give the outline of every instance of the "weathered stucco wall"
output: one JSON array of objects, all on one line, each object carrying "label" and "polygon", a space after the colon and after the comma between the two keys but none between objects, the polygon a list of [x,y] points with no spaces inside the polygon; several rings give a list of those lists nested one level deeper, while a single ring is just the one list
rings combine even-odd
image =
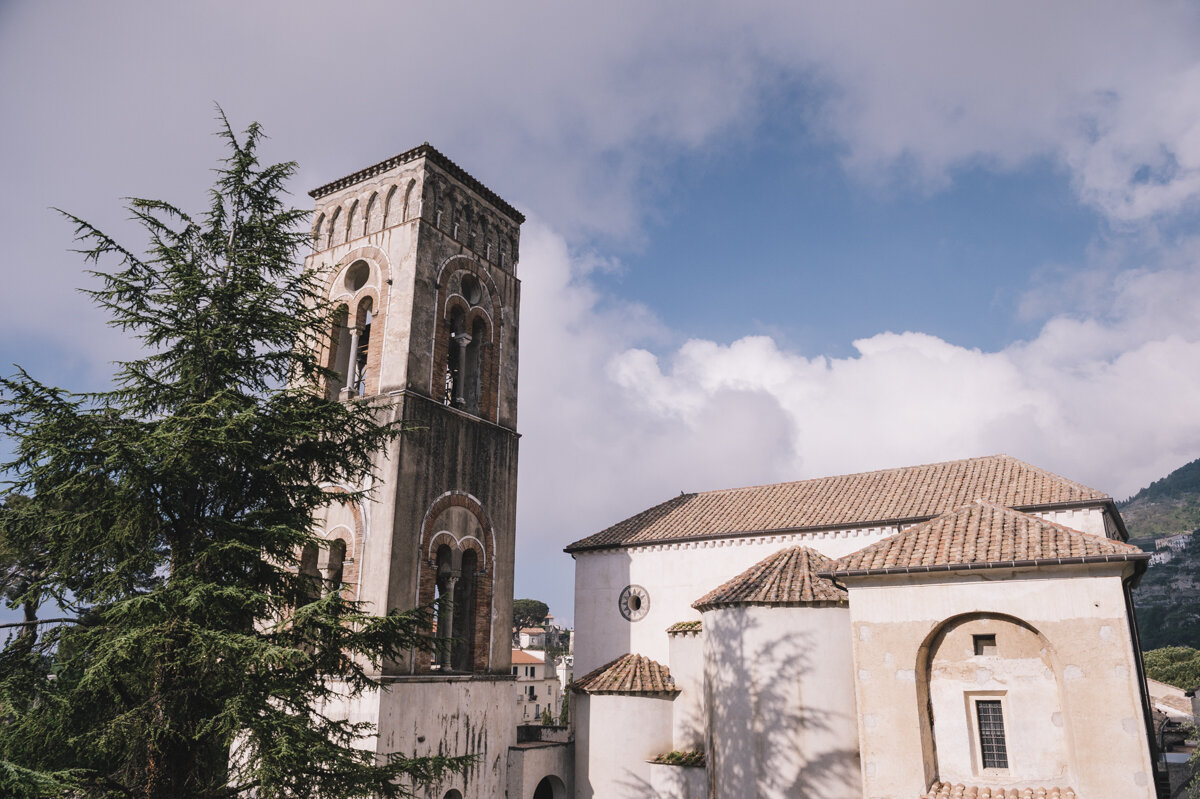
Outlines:
[{"label": "weathered stucco wall", "polygon": [[672,699],[646,696],[576,694],[572,706],[575,728],[575,796],[579,799],[645,799],[653,797],[648,760],[670,751],[672,743]]},{"label": "weathered stucco wall", "polygon": [[513,746],[508,749],[507,786],[506,799],[533,799],[538,786],[545,780],[552,793],[552,799],[569,799],[574,796],[572,746],[568,743],[553,743],[539,742]]},{"label": "weathered stucco wall", "polygon": [[[1064,782],[1048,773],[1059,766],[1064,745],[1068,754],[1070,783],[1079,795],[1099,799],[1151,798],[1154,792],[1133,647],[1126,614],[1122,575],[1128,564],[848,578],[864,793],[869,799],[906,799],[924,792],[942,769],[978,784],[1036,786]],[[980,773],[971,758],[972,740],[949,743],[971,726],[966,698],[955,702],[949,697],[954,680],[965,691],[975,671],[972,690],[1003,691],[1016,698],[1005,719],[1007,738],[1016,745],[1007,773]],[[1016,662],[1009,667],[972,660],[961,652],[967,638],[948,644],[954,652],[931,664],[930,655],[943,624],[988,613],[1020,620],[1045,641],[1034,657],[1034,641],[1027,636],[1015,642]],[[934,729],[929,725],[927,685],[933,665],[952,681],[934,690],[934,727],[941,743],[934,749]],[[1053,671],[1058,689],[1058,703],[1049,697],[1047,668]],[[1033,755],[1017,739],[1023,735],[1048,752]],[[1019,698],[1025,689],[1041,700]]]},{"label": "weathered stucco wall", "polygon": [[382,753],[401,752],[411,755],[479,755],[476,764],[464,775],[451,777],[418,793],[421,799],[441,799],[452,787],[462,792],[464,799],[504,799],[507,780],[508,747],[516,740],[516,704],[512,700],[513,683],[512,678],[455,677],[407,678],[388,680],[386,687],[340,703],[341,708],[329,707],[330,713],[338,710],[353,721],[369,721],[377,725],[378,734],[362,742],[362,746]]},{"label": "weathered stucco wall", "polygon": [[708,767],[716,799],[738,799],[749,795],[769,799],[799,796],[819,796],[825,799],[855,799],[861,796],[857,724],[854,707],[849,610],[845,607],[777,607],[741,606],[708,610],[703,614],[704,634],[705,687],[710,743]]}]

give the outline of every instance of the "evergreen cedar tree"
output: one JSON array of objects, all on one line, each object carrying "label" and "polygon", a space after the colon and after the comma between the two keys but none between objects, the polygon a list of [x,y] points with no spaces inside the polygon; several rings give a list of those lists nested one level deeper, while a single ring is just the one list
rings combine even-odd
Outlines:
[{"label": "evergreen cedar tree", "polygon": [[195,218],[164,202],[132,199],[127,207],[149,237],[145,255],[138,255],[69,213],[87,263],[117,262],[113,272],[95,272],[101,288],[87,293],[111,315],[111,324],[139,338],[147,355],[117,365],[112,391],[82,394],[44,385],[23,371],[0,381],[0,423],[14,446],[0,523],[5,551],[38,553],[37,569],[9,560],[30,581],[6,587],[15,604],[51,600],[75,621],[20,625],[0,653],[0,795],[162,798],[412,796],[420,786],[471,768],[473,758],[378,756],[351,744],[374,729],[323,714],[324,701],[373,688],[379,663],[427,644],[428,609],[377,617],[298,570],[298,554],[306,544],[324,545],[314,534],[314,514],[329,502],[359,500],[361,493],[330,494],[330,485],[364,485],[373,455],[402,432],[384,404],[328,401],[319,387],[334,376],[319,362],[319,344],[330,334],[334,311],[322,296],[321,276],[298,265],[311,243],[305,212],[287,208],[282,199],[294,163],[260,166],[255,152],[263,133],[253,124],[240,139],[222,113],[220,134],[228,148],[203,214]]}]

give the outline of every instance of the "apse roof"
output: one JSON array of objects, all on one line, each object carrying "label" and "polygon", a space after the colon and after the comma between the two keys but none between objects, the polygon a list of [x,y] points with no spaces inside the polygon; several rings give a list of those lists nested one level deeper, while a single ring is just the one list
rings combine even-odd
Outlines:
[{"label": "apse roof", "polygon": [[1147,560],[1150,556],[1134,546],[1096,535],[1081,532],[1036,516],[984,501],[976,501],[934,519],[917,524],[897,534],[841,558],[826,572],[835,578],[879,573],[956,570],[1022,565]]},{"label": "apse roof", "polygon": [[667,667],[647,657],[637,654],[626,654],[592,671],[572,683],[573,689],[591,694],[673,694],[678,691]]},{"label": "apse roof", "polygon": [[738,605],[793,605],[829,602],[847,602],[847,591],[818,573],[831,571],[835,566],[835,561],[807,547],[795,546],[776,552],[694,602],[693,607],[701,611],[721,606]]},{"label": "apse roof", "polygon": [[992,456],[752,487],[682,494],[568,546],[567,552],[635,546],[662,542],[916,522],[935,517],[979,498],[1009,507],[1025,509],[1114,503],[1108,495],[1006,455]]}]

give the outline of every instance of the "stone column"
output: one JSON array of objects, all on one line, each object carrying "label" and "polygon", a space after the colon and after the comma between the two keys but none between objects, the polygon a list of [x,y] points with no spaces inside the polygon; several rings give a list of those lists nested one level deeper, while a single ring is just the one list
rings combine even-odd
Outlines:
[{"label": "stone column", "polygon": [[463,333],[454,336],[453,341],[458,348],[458,373],[455,377],[453,391],[453,403],[455,407],[464,408],[466,404],[463,390],[466,372],[466,350],[472,339],[469,334]]}]

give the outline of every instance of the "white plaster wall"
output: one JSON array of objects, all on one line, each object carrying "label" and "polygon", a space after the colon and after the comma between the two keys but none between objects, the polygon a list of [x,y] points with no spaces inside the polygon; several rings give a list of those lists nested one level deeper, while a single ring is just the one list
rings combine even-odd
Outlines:
[{"label": "white plaster wall", "polygon": [[575,796],[579,799],[647,799],[654,796],[650,781],[650,759],[672,750],[672,699],[656,697],[576,693],[572,708],[575,724]]},{"label": "white plaster wall", "polygon": [[[700,618],[690,605],[703,595],[780,549],[803,544],[832,558],[839,558],[899,532],[896,526],[805,533],[796,533],[602,550],[575,553],[575,628],[579,636],[576,654],[576,674],[582,675],[626,653],[639,653],[665,664],[669,655],[665,629],[676,622]],[[1100,536],[1106,536],[1105,513],[1097,507],[1042,512],[1035,515],[1078,530]],[[628,622],[620,613],[617,602],[623,589],[630,584],[642,585],[650,595],[650,610],[640,621]]]},{"label": "white plaster wall", "polygon": [[[1038,512],[1031,514],[1073,529],[1102,537],[1108,537],[1109,529],[1106,523],[1106,514],[1102,509],[1088,507]],[[1116,533],[1115,526],[1111,529],[1115,537]]]},{"label": "white plaster wall", "polygon": [[[919,650],[942,623],[964,614],[993,613],[1015,616],[1036,628],[1047,640],[1056,672],[1061,674],[1061,718],[1068,739],[1077,794],[1094,799],[1152,799],[1154,792],[1132,642],[1125,607],[1121,575],[1132,567],[1124,564],[933,575],[918,575],[848,579],[853,639],[864,795],[873,799],[910,799],[926,790],[938,767],[921,718]],[[1008,718],[1009,736],[1038,735],[1043,725],[1054,725],[1053,709],[1046,707],[1030,718]],[[974,781],[1003,785],[990,777]]]},{"label": "white plaster wall", "polygon": [[776,607],[740,606],[710,610],[703,614],[706,694],[710,742],[708,766],[716,799],[739,799],[753,795],[765,799],[816,795],[825,799],[857,799],[861,797],[857,722],[855,713],[849,610],[845,607]]},{"label": "white plaster wall", "polygon": [[673,749],[680,751],[704,750],[705,742],[703,673],[704,667],[702,632],[682,632],[670,635],[669,649],[670,653],[668,666],[676,686],[680,691],[673,704]]},{"label": "white plaster wall", "polygon": [[685,767],[660,764],[650,764],[650,784],[652,791],[648,796],[657,799],[709,799],[709,783],[706,769],[702,767]]},{"label": "white plaster wall", "polygon": [[[576,553],[575,626],[577,635],[575,673],[580,676],[626,653],[638,653],[665,664],[670,656],[666,629],[676,622],[701,618],[691,606],[697,599],[775,552],[791,546],[804,545],[836,559],[896,533],[895,526],[857,530],[764,536]],[[642,585],[650,595],[650,611],[638,622],[624,620],[617,602],[623,589],[630,584]]]}]

